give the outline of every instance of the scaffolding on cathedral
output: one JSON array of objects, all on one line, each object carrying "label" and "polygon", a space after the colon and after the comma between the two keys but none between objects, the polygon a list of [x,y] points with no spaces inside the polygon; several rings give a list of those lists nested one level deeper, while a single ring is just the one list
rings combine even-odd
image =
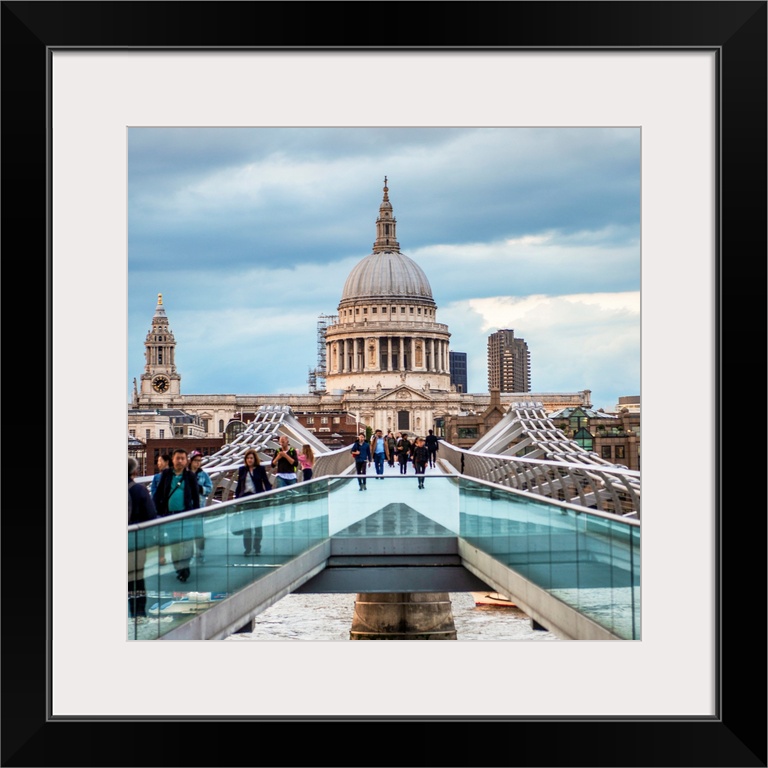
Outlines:
[{"label": "scaffolding on cathedral", "polygon": [[327,365],[326,352],[326,332],[329,324],[334,324],[338,319],[338,315],[332,315],[322,314],[318,316],[316,336],[317,342],[317,363],[315,368],[310,368],[308,375],[308,385],[310,393],[320,394],[326,391],[326,377]]}]

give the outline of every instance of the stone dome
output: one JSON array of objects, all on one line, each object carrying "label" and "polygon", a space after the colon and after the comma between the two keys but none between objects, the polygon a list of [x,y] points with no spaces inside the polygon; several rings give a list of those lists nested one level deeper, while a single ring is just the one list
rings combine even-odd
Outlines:
[{"label": "stone dome", "polygon": [[417,299],[433,302],[431,287],[423,270],[411,259],[398,251],[378,251],[364,258],[352,269],[346,281],[342,292],[341,303],[352,301],[386,299]]}]

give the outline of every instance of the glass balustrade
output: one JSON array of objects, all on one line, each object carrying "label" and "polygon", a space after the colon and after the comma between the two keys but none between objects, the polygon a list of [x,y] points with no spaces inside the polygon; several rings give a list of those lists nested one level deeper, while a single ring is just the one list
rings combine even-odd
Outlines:
[{"label": "glass balustrade", "polygon": [[640,525],[619,518],[595,514],[566,505],[561,506],[462,478],[460,482],[461,536],[476,547],[624,639],[638,639],[640,634]]},{"label": "glass balustrade", "polygon": [[[129,639],[156,639],[273,571],[288,561],[328,538],[328,483],[324,480],[304,483],[179,516],[129,532]],[[145,617],[138,618],[142,603],[134,593],[143,589]]]},{"label": "glass balustrade", "polygon": [[557,504],[486,483],[452,475],[427,475],[422,490],[414,474],[379,479],[368,473],[363,492],[356,476],[327,477],[215,506],[129,530],[129,639],[156,639],[330,537],[390,537],[458,536],[623,638],[639,639],[640,615],[640,527],[636,523]]}]

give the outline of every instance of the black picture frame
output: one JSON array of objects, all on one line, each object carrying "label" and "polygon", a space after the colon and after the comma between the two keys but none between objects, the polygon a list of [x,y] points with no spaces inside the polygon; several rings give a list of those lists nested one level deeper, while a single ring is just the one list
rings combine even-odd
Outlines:
[{"label": "black picture frame", "polygon": [[[751,415],[755,379],[764,384],[766,247],[766,2],[575,2],[351,2],[2,2],[2,215],[6,262],[30,275],[33,262],[42,270],[34,282],[13,271],[6,283],[12,312],[34,313],[38,328],[35,341],[14,322],[6,324],[7,359],[43,368],[21,392],[12,381],[11,395],[37,410],[45,402],[47,445],[43,459],[12,438],[25,432],[8,427],[6,460],[19,471],[5,472],[8,505],[3,519],[2,766],[226,765],[244,760],[262,765],[589,766],[766,766],[766,521],[763,483],[754,481],[752,465],[764,467],[763,399],[757,401],[758,416]],[[50,584],[51,464],[63,458],[51,455],[51,376],[50,93],[50,55],[55,48],[133,49],[147,47],[207,50],[221,47],[451,49],[486,48],[705,49],[717,51],[719,71],[719,173],[717,349],[717,414],[695,414],[695,418],[715,418],[718,534],[715,566],[718,610],[716,717],[678,717],[436,718],[258,718],[259,723],[218,718],[50,718]],[[89,473],[87,457],[67,457],[74,471]],[[727,297],[739,302],[740,313],[722,311]],[[742,462],[725,473],[725,458],[737,453]],[[205,747],[200,743],[201,720],[207,721]],[[339,674],[364,676],[364,670],[339,670]],[[681,425],[691,416],[680,402]],[[76,524],[76,499],[67,524]],[[38,412],[31,425],[39,435]],[[684,429],[677,450],[685,448]],[[383,739],[382,726],[394,729]]]}]

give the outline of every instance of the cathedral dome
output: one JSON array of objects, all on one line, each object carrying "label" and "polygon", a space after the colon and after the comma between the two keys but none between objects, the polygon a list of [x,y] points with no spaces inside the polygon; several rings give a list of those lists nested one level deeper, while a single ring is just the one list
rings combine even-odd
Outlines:
[{"label": "cathedral dome", "polygon": [[387,300],[396,299],[400,300],[414,298],[429,301],[433,300],[431,288],[424,271],[411,259],[398,251],[381,251],[372,253],[360,261],[351,271],[344,285],[341,302],[383,299]]},{"label": "cathedral dome", "polygon": [[379,208],[379,216],[376,221],[376,239],[373,245],[373,252],[358,263],[351,271],[346,281],[339,306],[362,301],[417,300],[434,305],[431,288],[424,272],[414,261],[400,252],[400,246],[396,238],[396,222],[388,195],[387,180],[385,176],[382,202]]}]

